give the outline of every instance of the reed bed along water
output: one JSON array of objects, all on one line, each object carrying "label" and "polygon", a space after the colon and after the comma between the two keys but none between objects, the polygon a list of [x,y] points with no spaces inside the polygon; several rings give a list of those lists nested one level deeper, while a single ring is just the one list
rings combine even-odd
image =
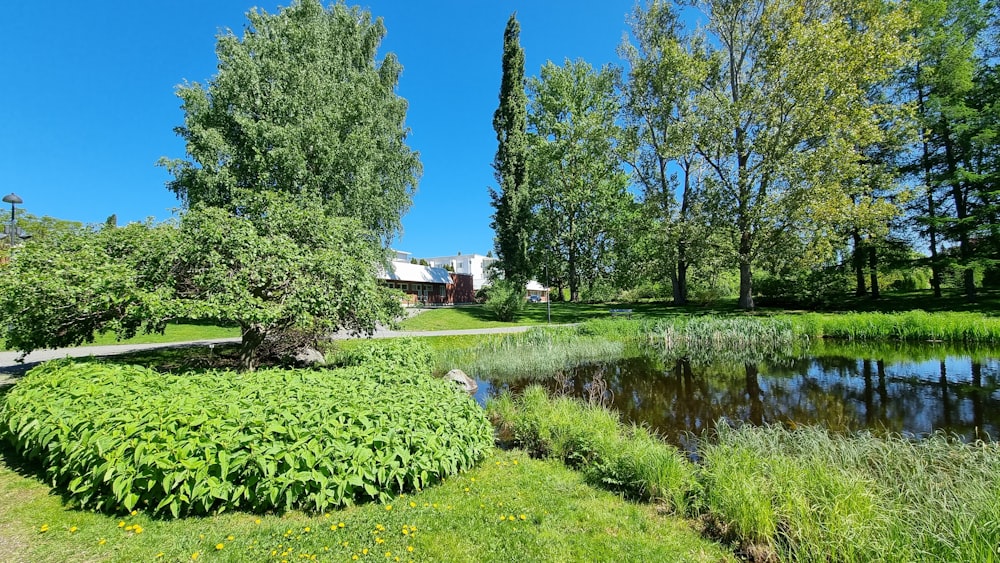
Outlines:
[{"label": "reed bed along water", "polygon": [[476,377],[496,379],[541,377],[548,378],[561,371],[587,363],[599,361],[612,361],[622,358],[627,344],[621,340],[613,340],[580,331],[576,326],[555,328],[534,328],[524,333],[486,339],[470,349],[449,351],[440,356],[437,363],[439,371],[457,367]]},{"label": "reed bed along water", "polygon": [[592,482],[634,498],[655,500],[703,521],[709,534],[738,545],[741,552],[758,560],[819,561],[996,561],[1000,542],[1000,444],[981,442],[967,444],[938,433],[918,442],[898,436],[878,437],[868,434],[837,435],[812,426],[792,430],[778,426],[732,428],[721,422],[715,434],[696,440],[696,463],[640,427],[622,425],[613,411],[564,397],[550,397],[540,387],[530,387],[518,398],[506,393],[488,403],[487,412],[502,437],[540,457],[554,457],[582,470]]},{"label": "reed bed along water", "polygon": [[790,323],[796,333],[813,338],[834,338],[854,340],[879,340],[930,341],[1000,343],[1000,318],[977,313],[961,312],[947,312],[933,313],[917,310],[903,313],[863,313],[782,315],[776,318]]},{"label": "reed bed along water", "polygon": [[680,318],[659,323],[648,334],[649,341],[668,358],[685,357],[696,363],[710,363],[755,362],[790,355],[798,338],[790,322],[784,319],[749,317],[705,317]]},{"label": "reed bed along water", "polygon": [[876,437],[866,434],[839,436],[818,428],[786,429],[778,426],[734,429],[722,425],[714,437],[702,439],[699,450],[703,460],[698,479],[704,490],[704,508],[731,538],[767,545],[784,559],[806,561],[996,561],[1000,535],[1000,445],[992,442],[962,443],[938,433],[919,442],[896,436]]}]

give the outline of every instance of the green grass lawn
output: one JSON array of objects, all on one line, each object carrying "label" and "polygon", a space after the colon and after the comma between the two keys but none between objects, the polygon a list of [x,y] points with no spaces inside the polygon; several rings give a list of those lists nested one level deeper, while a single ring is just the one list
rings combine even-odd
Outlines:
[{"label": "green grass lawn", "polygon": [[[94,342],[82,344],[84,346],[91,346],[123,344],[167,343],[228,338],[239,338],[241,335],[239,327],[222,327],[209,324],[179,323],[167,325],[163,334],[138,334],[132,338],[119,341],[114,333],[105,333],[96,335]],[[0,350],[8,350],[4,345],[0,341]]]},{"label": "green grass lawn", "polygon": [[[918,291],[885,293],[882,299],[848,297],[832,311],[899,312],[920,309],[931,312],[948,311],[967,311],[1000,314],[1000,291],[984,291],[972,302],[955,292],[946,291],[942,299],[935,299],[929,290]],[[706,305],[696,304],[677,306],[664,302],[598,304],[553,302],[551,309],[551,323],[556,324],[575,323],[598,318],[610,318],[609,310],[615,308],[629,308],[633,310],[633,318],[653,319],[692,314],[734,315],[744,313],[737,309],[735,298]],[[507,323],[494,320],[490,312],[481,305],[431,309],[402,322],[401,329],[409,331],[453,330],[521,326],[543,325],[548,323],[548,310],[545,303],[532,303],[527,305],[516,321]],[[759,307],[754,314],[768,314],[801,312],[777,308]]]},{"label": "green grass lawn", "polygon": [[475,469],[413,495],[398,497],[390,504],[369,504],[317,516],[295,512],[279,515],[228,513],[213,517],[160,520],[142,514],[111,516],[69,509],[44,484],[7,456],[0,458],[0,558],[4,561],[343,561],[519,561],[734,561],[731,551],[704,538],[684,519],[659,513],[656,506],[625,502],[619,496],[587,486],[579,473],[566,469],[560,461],[536,461],[517,450],[499,451]]}]

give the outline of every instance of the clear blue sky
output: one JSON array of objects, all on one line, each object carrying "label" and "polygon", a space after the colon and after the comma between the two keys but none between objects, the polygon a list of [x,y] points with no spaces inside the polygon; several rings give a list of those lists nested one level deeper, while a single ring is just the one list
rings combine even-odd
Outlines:
[{"label": "clear blue sky", "polygon": [[[216,72],[215,36],[228,27],[241,36],[247,10],[257,5],[271,13],[291,1],[222,0],[112,1],[25,0],[5,4],[0,33],[4,85],[0,91],[0,192],[21,195],[27,212],[89,223],[102,222],[114,212],[121,223],[153,217],[166,220],[179,203],[164,186],[169,174],[154,165],[159,156],[184,157],[184,145],[172,130],[183,121],[174,87],[186,80],[204,82]],[[494,184],[491,163],[497,146],[491,118],[498,103],[503,29],[511,12],[517,11],[526,58],[526,75],[536,75],[544,61],[583,58],[595,66],[620,62],[616,53],[635,0],[446,0],[371,0],[357,3],[384,19],[388,33],[381,50],[394,52],[404,67],[398,90],[409,102],[410,146],[420,152],[424,170],[412,208],[403,219],[405,235],[393,245],[418,257],[488,251],[493,247],[488,187]]]}]

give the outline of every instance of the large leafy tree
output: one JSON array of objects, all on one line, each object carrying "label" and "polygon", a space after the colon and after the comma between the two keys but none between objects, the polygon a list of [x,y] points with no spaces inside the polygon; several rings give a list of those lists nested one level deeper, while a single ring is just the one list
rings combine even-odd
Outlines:
[{"label": "large leafy tree", "polygon": [[707,0],[701,3],[709,24],[697,32],[709,55],[709,73],[694,101],[697,108],[692,124],[695,147],[711,172],[706,181],[714,214],[732,235],[740,276],[739,307],[753,308],[752,270],[755,262],[776,251],[767,242],[780,240],[806,218],[821,216],[815,212],[844,200],[843,179],[857,176],[862,158],[859,148],[870,146],[884,134],[875,118],[881,108],[866,95],[870,85],[884,81],[904,60],[905,52],[900,37],[906,19],[895,9],[878,0],[850,3],[823,1]]},{"label": "large leafy tree", "polygon": [[549,62],[541,68],[540,77],[529,80],[531,100],[529,121],[532,134],[531,183],[537,232],[534,241],[537,252],[557,260],[556,270],[569,286],[571,300],[579,300],[582,282],[607,277],[611,274],[615,245],[623,239],[632,211],[633,197],[627,192],[628,178],[620,166],[614,141],[622,136],[615,123],[620,107],[615,95],[616,73],[608,68],[596,71],[584,61],[567,61],[562,67]]},{"label": "large leafy tree", "polygon": [[320,197],[327,213],[352,218],[387,242],[400,230],[400,218],[410,205],[420,167],[417,154],[406,145],[405,115],[408,103],[395,92],[401,67],[392,53],[376,60],[385,29],[380,18],[373,21],[370,13],[338,3],[324,8],[319,0],[300,0],[272,15],[258,9],[248,13],[249,24],[241,37],[226,31],[217,41],[218,73],[205,84],[193,83],[178,88],[186,121],[176,130],[185,140],[188,159],[162,160],[175,177],[168,185],[186,205],[204,204],[237,212],[242,192],[276,191],[293,196],[312,193]]},{"label": "large leafy tree", "polygon": [[254,369],[258,361],[257,350],[267,337],[292,329],[322,336],[343,329],[357,333],[371,333],[379,323],[389,323],[401,313],[399,299],[378,282],[376,270],[382,255],[379,245],[373,244],[371,232],[361,228],[357,220],[333,217],[323,213],[320,200],[265,193],[241,202],[242,213],[235,215],[224,209],[198,204],[183,216],[176,249],[177,259],[172,269],[177,311],[185,317],[219,320],[241,326],[241,362],[246,369]]},{"label": "large leafy tree", "polygon": [[628,80],[625,85],[625,114],[628,134],[623,159],[636,171],[634,177],[642,187],[647,213],[652,219],[655,231],[661,234],[660,246],[654,253],[665,263],[671,284],[674,304],[686,304],[688,297],[688,272],[693,257],[706,238],[694,214],[700,188],[698,155],[694,145],[689,119],[694,111],[693,94],[705,77],[706,67],[697,45],[691,45],[685,37],[676,12],[668,1],[654,0],[644,8],[636,7],[631,23],[633,41],[624,43],[620,51],[628,64]]},{"label": "large leafy tree", "polygon": [[492,223],[495,233],[495,247],[497,252],[498,266],[506,279],[522,284],[530,278],[531,268],[528,251],[531,215],[527,189],[527,165],[528,147],[527,124],[527,97],[525,91],[524,62],[524,52],[519,43],[520,26],[515,13],[510,16],[504,32],[502,63],[502,74],[498,109],[494,112],[493,125],[497,137],[498,147],[493,166],[498,189],[490,188],[491,202],[495,210]]}]

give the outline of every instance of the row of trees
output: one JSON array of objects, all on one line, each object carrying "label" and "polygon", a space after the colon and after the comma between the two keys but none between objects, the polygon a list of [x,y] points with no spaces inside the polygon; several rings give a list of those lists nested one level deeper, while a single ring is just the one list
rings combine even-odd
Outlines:
[{"label": "row of trees", "polygon": [[186,142],[187,158],[160,161],[175,177],[168,185],[185,206],[178,220],[162,224],[106,225],[100,229],[68,228],[28,242],[0,272],[0,325],[6,345],[27,352],[39,348],[78,345],[109,329],[126,338],[141,330],[157,331],[176,318],[237,324],[242,330],[242,363],[247,370],[256,367],[258,349],[267,338],[293,331],[325,336],[339,329],[366,333],[400,315],[399,296],[378,282],[378,269],[387,263],[386,245],[399,232],[401,216],[410,206],[420,168],[417,154],[406,145],[405,101],[395,93],[400,66],[392,54],[376,59],[385,28],[367,12],[338,3],[325,8],[319,0],[300,0],[274,14],[253,10],[242,37],[226,31],[217,38],[218,72],[207,84],[186,84],[178,88],[186,120],[176,131]]},{"label": "row of trees", "polygon": [[801,284],[829,276],[826,269],[839,264],[854,268],[857,293],[878,296],[878,271],[890,254],[912,261],[911,243],[926,248],[937,294],[945,269],[960,269],[966,295],[974,295],[976,273],[992,269],[1000,252],[1000,223],[997,216],[998,167],[996,125],[1000,107],[995,35],[999,20],[995,6],[980,0],[826,1],[703,0],[693,6],[704,19],[694,28],[691,10],[665,0],[652,0],[633,14],[631,37],[620,47],[624,67],[595,69],[583,61],[545,64],[536,78],[524,79],[517,20],[512,15],[505,35],[503,84],[495,124],[499,145],[495,167],[499,189],[493,193],[498,257],[505,276],[515,279],[546,276],[576,301],[584,284],[593,296],[600,286],[622,289],[654,281],[669,281],[675,303],[686,303],[692,274],[703,288],[728,271],[738,276],[739,306],[753,308],[755,271]]}]

